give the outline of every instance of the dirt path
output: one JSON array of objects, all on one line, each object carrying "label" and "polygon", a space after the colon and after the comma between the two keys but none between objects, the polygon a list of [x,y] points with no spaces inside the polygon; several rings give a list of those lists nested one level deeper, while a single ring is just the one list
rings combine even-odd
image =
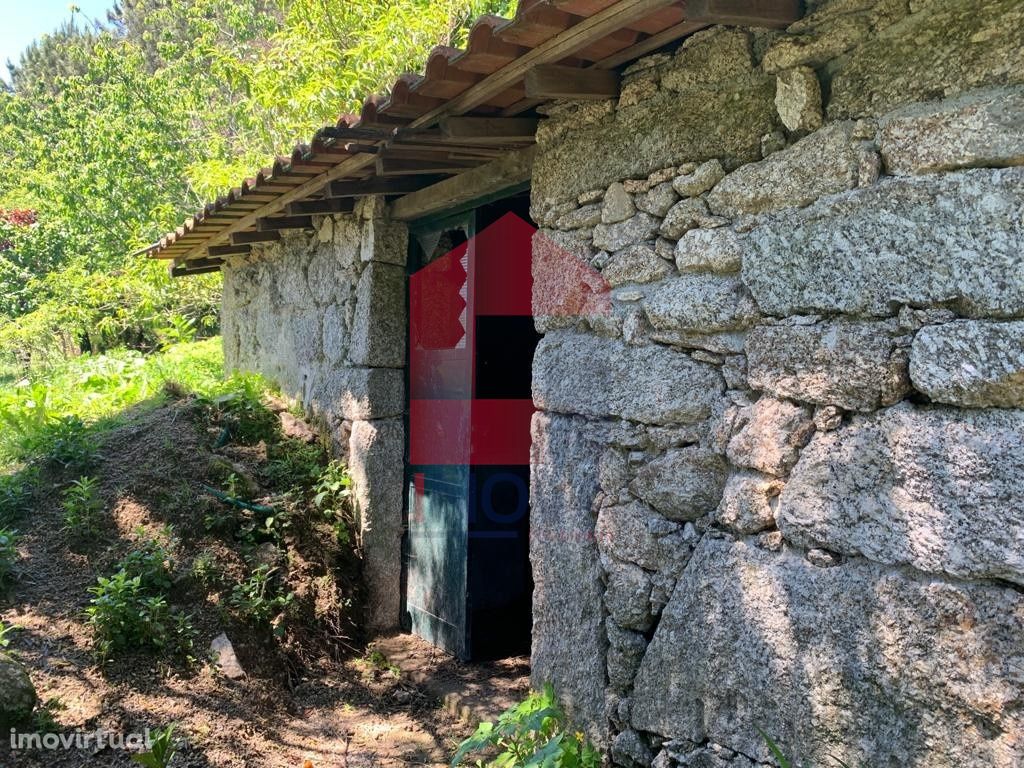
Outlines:
[{"label": "dirt path", "polygon": [[[172,764],[178,768],[208,766],[248,768],[303,768],[307,759],[314,768],[354,768],[446,765],[456,746],[473,728],[442,707],[437,697],[376,654],[366,653],[357,639],[348,639],[348,654],[304,652],[300,663],[284,654],[280,646],[232,619],[222,602],[230,585],[201,590],[189,575],[191,561],[201,552],[214,553],[228,576],[238,565],[237,551],[202,532],[203,507],[197,491],[209,463],[208,436],[189,418],[185,405],[171,405],[143,415],[108,441],[99,473],[110,520],[100,539],[82,547],[64,534],[58,480],[40,490],[36,512],[18,526],[22,529],[20,574],[17,582],[0,597],[0,620],[20,629],[9,636],[11,650],[27,665],[43,707],[33,723],[18,731],[48,730],[59,734],[88,733],[132,734],[174,723],[185,744]],[[196,664],[169,663],[152,653],[125,653],[98,667],[85,609],[97,575],[107,574],[141,532],[159,530],[169,523],[174,525],[176,560],[172,605],[190,613],[196,630]],[[0,767],[132,766],[125,749],[12,750],[7,733],[0,736]],[[227,680],[205,656],[211,639],[226,630],[248,675],[240,680]],[[450,675],[458,664],[433,652],[418,665],[428,680],[432,668]],[[526,686],[522,668],[506,666],[516,692]],[[289,562],[308,564],[300,547],[289,553]],[[482,668],[464,674],[487,678],[495,670]]]}]

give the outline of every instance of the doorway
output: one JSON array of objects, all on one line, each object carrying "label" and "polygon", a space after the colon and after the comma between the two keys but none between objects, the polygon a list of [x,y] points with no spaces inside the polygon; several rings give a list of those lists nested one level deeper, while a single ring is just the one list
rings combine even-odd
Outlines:
[{"label": "doorway", "polygon": [[530,653],[532,579],[529,558],[529,468],[532,362],[538,339],[531,314],[531,243],[534,226],[529,217],[529,191],[524,189],[410,226],[410,277],[406,519],[403,558],[404,621],[407,629],[465,661],[489,660]]}]

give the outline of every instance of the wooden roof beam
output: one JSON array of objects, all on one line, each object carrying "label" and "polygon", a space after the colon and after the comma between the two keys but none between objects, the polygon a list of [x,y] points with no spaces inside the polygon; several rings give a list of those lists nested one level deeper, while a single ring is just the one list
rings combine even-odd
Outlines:
[{"label": "wooden roof beam", "polygon": [[354,211],[354,198],[328,198],[321,200],[310,200],[291,203],[287,209],[289,215],[296,216],[319,214],[347,213]]},{"label": "wooden roof beam", "polygon": [[448,117],[441,120],[440,124],[442,135],[453,142],[488,143],[504,144],[511,143],[533,143],[539,123],[538,118],[498,118],[476,117]]},{"label": "wooden roof beam", "polygon": [[687,21],[700,23],[763,27],[785,28],[802,17],[802,0],[687,0],[686,11]]},{"label": "wooden roof beam", "polygon": [[281,239],[279,231],[259,232],[249,231],[233,232],[230,237],[232,245],[239,245],[255,243],[276,242]]},{"label": "wooden roof beam", "polygon": [[335,181],[330,184],[328,190],[330,197],[335,198],[352,198],[375,194],[404,194],[412,192],[435,183],[440,179],[436,176],[417,176],[406,178],[377,178],[364,181]]},{"label": "wooden roof beam", "polygon": [[616,71],[601,69],[583,69],[554,65],[543,65],[535,68],[526,74],[526,98],[545,100],[565,99],[578,100],[604,100],[618,97],[620,89],[620,76]]},{"label": "wooden roof beam", "polygon": [[209,246],[207,250],[210,257],[220,257],[234,255],[248,255],[251,251],[251,246],[247,244],[242,245],[225,245]]},{"label": "wooden roof beam", "polygon": [[257,230],[260,232],[269,232],[281,230],[298,229],[308,229],[313,227],[312,217],[308,215],[301,215],[299,216],[286,216],[262,218],[257,221]]}]

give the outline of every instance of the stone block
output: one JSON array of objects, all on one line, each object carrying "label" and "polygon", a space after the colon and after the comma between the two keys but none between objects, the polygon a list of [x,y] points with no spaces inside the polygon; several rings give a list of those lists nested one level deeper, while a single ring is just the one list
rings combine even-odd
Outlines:
[{"label": "stone block", "polygon": [[604,197],[601,212],[601,222],[605,224],[612,224],[624,221],[634,216],[637,210],[634,204],[632,195],[627,192],[621,183],[616,182],[609,187]]},{"label": "stone block", "polygon": [[353,365],[377,367],[401,367],[405,366],[407,325],[406,318],[406,277],[404,267],[375,261],[367,264],[359,278],[356,291],[356,306],[349,357]]},{"label": "stone block", "polygon": [[596,529],[597,542],[601,552],[627,563],[633,563],[648,571],[658,571],[663,569],[675,559],[678,536],[682,530],[681,526],[664,518],[646,505],[638,502],[603,506],[598,515]]},{"label": "stone block", "polygon": [[672,183],[674,191],[682,197],[697,197],[709,191],[726,176],[726,172],[721,163],[717,158],[701,164],[691,172],[676,177]]},{"label": "stone block", "polygon": [[651,604],[652,581],[650,575],[639,566],[632,563],[623,562],[604,555],[602,562],[606,577],[604,597],[604,605],[612,619],[621,627],[643,632],[648,630],[653,624]]},{"label": "stone block", "polygon": [[797,67],[778,74],[775,102],[778,113],[782,122],[788,130],[796,132],[810,132],[821,128],[823,123],[821,87],[815,71],[807,67]]},{"label": "stone block", "polygon": [[600,563],[594,533],[593,502],[598,492],[598,464],[607,440],[601,429],[583,420],[537,413],[532,420],[530,554],[534,578],[532,676],[536,688],[550,682],[558,692],[572,722],[585,731],[598,744],[606,744],[607,730],[604,709],[607,639],[600,607],[603,592]]},{"label": "stone block", "polygon": [[845,554],[860,555],[880,563],[911,566],[920,570],[966,578],[998,578],[1024,586],[1024,464],[1024,410],[971,411],[946,408],[917,408],[902,403],[869,416],[857,416],[839,429],[815,436],[803,452],[780,499],[777,523],[789,541]]},{"label": "stone block", "polygon": [[749,387],[777,396],[820,405],[833,405],[847,410],[868,411],[898,402],[909,392],[908,349],[894,338],[897,332],[893,323],[840,321],[800,325],[758,326],[748,333],[746,344]]},{"label": "stone block", "polygon": [[614,416],[649,424],[692,423],[706,418],[723,389],[721,375],[714,367],[694,361],[688,355],[660,346],[629,346],[619,341],[559,330],[545,336],[538,346],[534,361],[533,382],[534,402],[543,410],[602,418]]},{"label": "stone block", "polygon": [[601,273],[605,280],[613,287],[627,283],[650,283],[661,279],[672,272],[672,266],[657,255],[653,248],[644,244],[639,244],[628,247],[609,255]]},{"label": "stone block", "polygon": [[879,142],[886,169],[891,174],[901,175],[927,173],[973,167],[1000,167],[1024,164],[1024,87],[978,90],[947,101],[911,105],[880,118]]},{"label": "stone block", "polygon": [[775,526],[775,511],[784,483],[772,476],[750,471],[741,471],[730,475],[714,517],[717,522],[742,534],[753,534]]},{"label": "stone block", "polygon": [[671,451],[641,467],[631,487],[632,492],[653,507],[668,519],[681,521],[697,519],[712,511],[721,498],[726,476],[726,466],[721,456],[697,447],[686,447]]},{"label": "stone block", "polygon": [[634,683],[631,714],[633,728],[700,745],[707,741],[725,745],[760,763],[774,762],[758,730],[762,730],[808,765],[826,766],[838,758],[849,765],[990,767],[1024,762],[1022,687],[1024,663],[1024,594],[995,585],[927,578],[857,559],[827,569],[813,566],[798,552],[771,553],[746,542],[704,537],[663,614]]},{"label": "stone block", "polygon": [[765,54],[762,65],[766,72],[777,73],[797,67],[806,66],[816,68],[823,65],[859,44],[870,34],[871,22],[863,15],[847,14],[812,26],[802,34],[782,36],[772,44]]},{"label": "stone block", "polygon": [[704,334],[745,329],[754,324],[760,316],[757,307],[746,288],[737,277],[700,274],[686,274],[660,283],[645,299],[644,306],[648,320],[656,331],[696,332]]},{"label": "stone block", "polygon": [[693,229],[685,233],[675,246],[674,255],[677,268],[680,272],[703,271],[718,273],[731,273],[740,271],[745,248],[743,237],[730,228],[721,227],[712,229]]},{"label": "stone block", "polygon": [[782,212],[768,217],[748,235],[751,246],[743,264],[743,280],[764,312],[779,316],[818,312],[881,316],[894,315],[901,305],[943,305],[965,316],[1015,317],[1024,314],[1024,271],[1020,257],[1024,249],[1024,230],[1019,211],[1024,189],[1024,168],[992,170],[978,169],[937,176],[885,179],[870,187],[822,200],[807,209]]},{"label": "stone block", "polygon": [[640,243],[654,238],[660,225],[660,221],[646,213],[639,213],[626,220],[610,224],[603,223],[595,227],[593,241],[596,248],[609,251],[617,251],[628,246]]},{"label": "stone block", "polygon": [[609,643],[607,661],[607,666],[609,683],[612,689],[624,693],[629,689],[638,670],[647,646],[647,641],[643,634],[627,629],[620,628],[614,621],[607,621],[606,626]]},{"label": "stone block", "polygon": [[961,320],[921,329],[914,338],[910,358],[910,375],[915,387],[936,402],[972,407],[1024,408],[1024,322],[1009,322],[1005,323]]},{"label": "stone block", "polygon": [[979,87],[1023,83],[1024,79],[1024,58],[1018,54],[1024,49],[1024,6],[1017,0],[933,0],[899,23],[888,26],[850,52],[849,57],[840,62],[832,78],[828,114],[830,119],[879,116],[904,104],[954,96]]},{"label": "stone block", "polygon": [[745,30],[739,29],[717,28],[696,33],[685,39],[676,54],[672,63],[661,79],[661,87],[671,91],[684,91],[716,83],[728,83],[747,76],[753,71],[752,48],[750,34]]},{"label": "stone block", "polygon": [[668,212],[659,230],[659,234],[666,238],[677,239],[690,230],[700,227],[712,227],[723,226],[729,222],[719,217],[711,215],[705,202],[698,198],[687,198],[674,205]]},{"label": "stone block", "polygon": [[360,257],[363,262],[379,262],[404,267],[407,261],[408,249],[408,228],[404,223],[392,221],[383,218],[375,217],[364,221],[360,247]]},{"label": "stone block", "polygon": [[728,443],[727,456],[734,465],[748,468],[774,475],[785,475],[796,463],[802,449],[810,439],[814,429],[810,409],[766,396],[741,411],[737,425],[743,425]]},{"label": "stone block", "polygon": [[375,632],[398,629],[401,598],[401,543],[404,530],[402,517],[404,497],[404,456],[405,450],[404,427],[400,419],[389,420],[359,421],[353,422],[349,445],[349,467],[352,475],[355,500],[359,522],[364,582],[366,586],[366,624],[368,631]]},{"label": "stone block", "polygon": [[664,217],[677,201],[678,197],[670,180],[659,184],[647,191],[636,196],[635,202],[638,209],[657,217]]},{"label": "stone block", "polygon": [[724,178],[707,196],[711,212],[725,216],[762,213],[786,208],[807,206],[819,198],[853,188],[858,180],[859,158],[852,144],[853,122],[840,122],[828,126],[802,139],[795,144],[758,162],[745,165]]}]

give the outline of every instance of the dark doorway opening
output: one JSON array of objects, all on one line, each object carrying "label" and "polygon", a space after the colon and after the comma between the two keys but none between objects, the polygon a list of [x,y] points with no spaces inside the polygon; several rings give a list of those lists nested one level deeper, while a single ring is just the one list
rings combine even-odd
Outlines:
[{"label": "dark doorway opening", "polygon": [[539,338],[530,315],[530,242],[529,193],[524,190],[410,227],[410,310],[406,532],[403,548],[404,627],[463,660],[488,660],[530,653],[532,576],[529,561],[529,461],[532,361]]}]

